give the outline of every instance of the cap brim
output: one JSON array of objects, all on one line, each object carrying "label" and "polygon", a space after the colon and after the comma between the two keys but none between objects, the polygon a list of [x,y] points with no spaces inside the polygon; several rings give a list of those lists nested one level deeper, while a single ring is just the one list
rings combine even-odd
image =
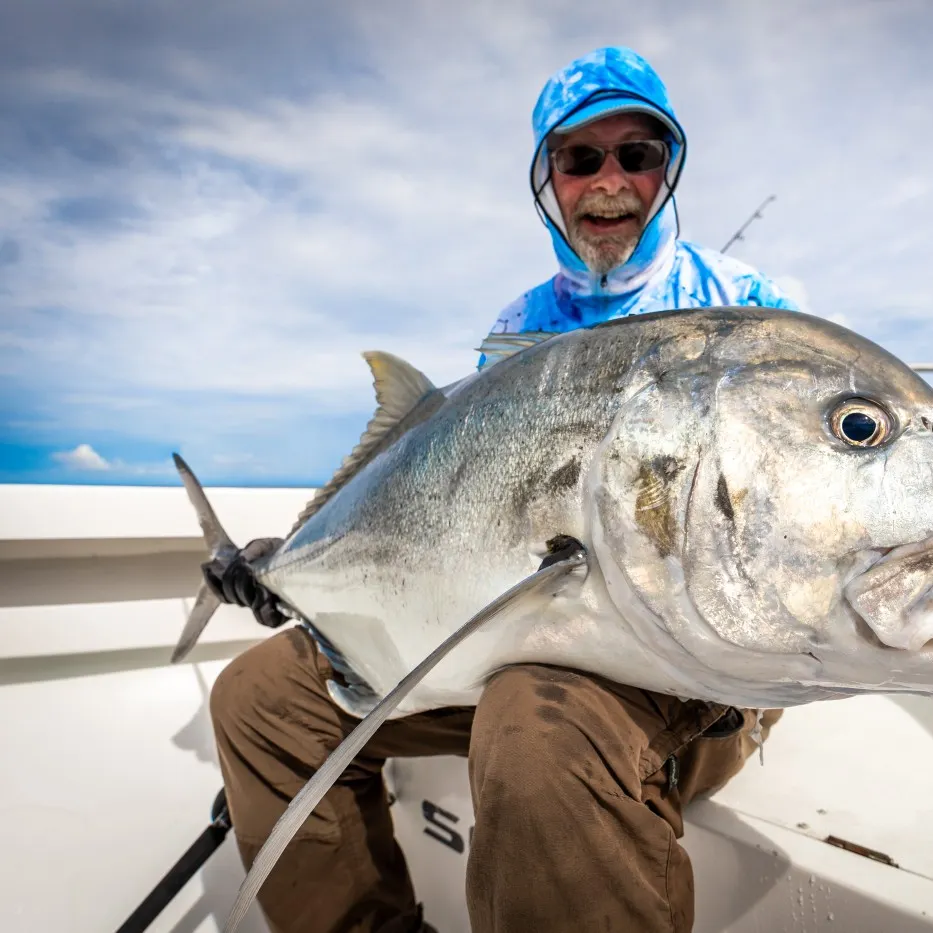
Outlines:
[{"label": "cap brim", "polygon": [[662,111],[642,101],[620,98],[610,98],[595,101],[577,111],[553,129],[553,133],[563,135],[615,114],[637,112],[644,113],[657,119],[667,127],[677,141],[681,142],[679,128],[671,122],[670,118]]}]

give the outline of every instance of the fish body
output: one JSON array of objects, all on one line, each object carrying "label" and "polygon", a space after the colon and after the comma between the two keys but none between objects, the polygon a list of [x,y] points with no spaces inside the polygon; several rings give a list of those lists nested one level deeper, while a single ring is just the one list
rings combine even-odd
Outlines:
[{"label": "fish body", "polygon": [[519,602],[454,649],[407,696],[392,715],[476,703],[490,674],[523,661],[566,666],[663,693],[753,708],[789,706],[862,692],[933,692],[933,432],[933,389],[908,367],[872,342],[824,319],[772,309],[716,308],[646,314],[559,334],[500,338],[499,362],[441,390],[402,361],[372,357],[380,408],[360,446],[314,500],[279,550],[254,566],[257,580],[301,614],[353,674],[349,687],[331,683],[333,698],[348,712],[361,717],[452,632],[539,566],[554,536],[570,536],[584,544],[589,570],[555,595]]}]

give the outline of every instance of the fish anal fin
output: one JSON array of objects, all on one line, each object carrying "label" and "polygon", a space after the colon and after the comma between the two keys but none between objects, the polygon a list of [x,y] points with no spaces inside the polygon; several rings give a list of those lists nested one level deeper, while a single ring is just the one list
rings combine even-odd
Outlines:
[{"label": "fish anal fin", "polygon": [[326,681],[326,689],[331,698],[343,711],[356,718],[361,719],[373,711],[381,698],[372,691],[356,685],[346,686],[341,685],[330,679]]},{"label": "fish anal fin", "polygon": [[378,406],[359,442],[330,479],[307,504],[298,517],[290,533],[294,533],[330,499],[345,484],[380,452],[429,415],[443,403],[445,396],[425,375],[401,358],[382,351],[368,351],[362,354],[372,373]]}]

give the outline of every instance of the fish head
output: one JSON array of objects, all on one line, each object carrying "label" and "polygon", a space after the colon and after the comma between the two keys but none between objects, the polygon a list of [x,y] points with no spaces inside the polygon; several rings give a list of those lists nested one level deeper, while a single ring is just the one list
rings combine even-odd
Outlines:
[{"label": "fish head", "polygon": [[620,409],[594,463],[589,482],[593,547],[611,599],[638,637],[661,657],[671,692],[746,706],[781,706],[862,692],[933,692],[933,389],[909,367],[873,343],[833,323],[797,313],[733,309],[660,323],[654,343],[641,359],[620,399]]}]

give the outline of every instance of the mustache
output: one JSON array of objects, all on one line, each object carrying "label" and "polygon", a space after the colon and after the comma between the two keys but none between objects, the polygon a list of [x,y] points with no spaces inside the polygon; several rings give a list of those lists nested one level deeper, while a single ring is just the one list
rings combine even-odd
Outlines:
[{"label": "mustache", "polygon": [[578,222],[586,215],[590,214],[603,215],[613,215],[630,214],[634,216],[642,223],[645,218],[645,210],[639,198],[631,192],[622,192],[616,196],[612,196],[600,193],[595,193],[582,197],[575,207],[573,214],[573,221]]}]

